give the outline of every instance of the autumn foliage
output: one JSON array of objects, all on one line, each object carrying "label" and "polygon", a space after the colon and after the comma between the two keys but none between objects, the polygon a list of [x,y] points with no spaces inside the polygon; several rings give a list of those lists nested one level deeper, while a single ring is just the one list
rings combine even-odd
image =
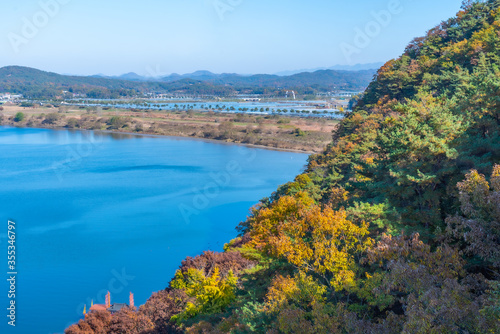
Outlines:
[{"label": "autumn foliage", "polygon": [[410,43],[401,56],[384,64],[352,113],[347,114],[324,152],[310,157],[306,171],[255,206],[248,219],[239,225],[240,236],[226,245],[223,253],[208,252],[184,261],[166,291],[156,294],[136,312],[127,309],[117,317],[93,312],[83,321],[67,329],[66,333],[111,333],[115,330],[149,333],[176,331],[197,333],[500,333],[500,0],[465,1],[459,13]]}]

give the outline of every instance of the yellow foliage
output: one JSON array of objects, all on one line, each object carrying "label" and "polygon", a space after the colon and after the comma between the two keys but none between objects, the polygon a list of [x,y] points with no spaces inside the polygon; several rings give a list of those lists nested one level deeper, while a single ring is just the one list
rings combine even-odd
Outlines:
[{"label": "yellow foliage", "polygon": [[309,307],[319,302],[323,302],[326,289],[323,285],[318,284],[312,277],[307,275],[303,272],[299,272],[298,275],[292,278],[279,275],[273,281],[266,296],[266,301],[265,308],[266,312],[275,312],[281,310],[283,306],[291,302],[293,302],[299,306],[304,307]]},{"label": "yellow foliage", "polygon": [[234,293],[237,285],[237,279],[230,270],[226,278],[221,278],[219,270],[216,266],[213,272],[210,276],[205,276],[202,271],[193,268],[189,268],[186,273],[182,273],[179,269],[176,273],[174,278],[171,283],[171,288],[184,290],[188,296],[195,298],[195,302],[188,302],[184,311],[171,319],[175,321],[181,321],[185,319],[191,318],[201,313],[206,314],[221,312],[235,297]]},{"label": "yellow foliage", "polygon": [[490,186],[483,175],[479,174],[476,170],[473,170],[468,174],[468,178],[466,182],[458,183],[458,187],[462,195],[463,194],[470,194],[478,198],[484,198],[488,195]]},{"label": "yellow foliage", "polygon": [[300,193],[294,197],[288,196],[281,198],[269,208],[263,210],[257,215],[252,223],[250,232],[253,246],[274,257],[283,258],[300,269],[307,272],[311,271],[326,279],[328,284],[336,290],[340,291],[355,284],[355,272],[356,268],[355,255],[365,250],[374,243],[368,236],[368,225],[358,226],[347,220],[345,211],[335,211],[328,207],[323,210],[318,206],[313,204],[306,194]]},{"label": "yellow foliage", "polygon": [[500,192],[500,165],[495,165],[492,173],[491,180],[491,187],[492,187],[494,191]]},{"label": "yellow foliage", "polygon": [[342,203],[346,202],[349,198],[349,192],[344,189],[345,188],[339,187],[332,187],[331,189],[330,187],[327,203],[330,207],[337,207]]},{"label": "yellow foliage", "polygon": [[288,277],[284,277],[279,274],[274,280],[270,287],[266,297],[267,298],[266,309],[268,311],[272,311],[280,309],[298,290],[297,284],[293,278]]}]

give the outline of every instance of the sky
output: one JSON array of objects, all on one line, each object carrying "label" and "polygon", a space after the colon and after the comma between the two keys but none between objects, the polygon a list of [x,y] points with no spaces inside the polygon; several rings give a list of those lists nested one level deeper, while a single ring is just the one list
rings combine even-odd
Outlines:
[{"label": "sky", "polygon": [[217,73],[238,73],[245,74],[266,73],[364,63],[384,62],[399,56],[410,41],[446,19],[455,15],[460,8],[462,0],[307,0],[143,0],[139,1],[119,0],[0,0],[2,10],[0,24],[0,67],[11,65],[26,66],[64,74],[89,75],[97,74],[116,75],[131,72],[149,76],[159,76],[174,73],[188,73],[199,70],[207,70]]}]

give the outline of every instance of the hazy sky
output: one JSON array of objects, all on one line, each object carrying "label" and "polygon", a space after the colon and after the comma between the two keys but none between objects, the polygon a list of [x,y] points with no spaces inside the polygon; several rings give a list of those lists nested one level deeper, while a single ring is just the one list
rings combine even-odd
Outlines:
[{"label": "hazy sky", "polygon": [[21,65],[62,73],[90,75],[100,73],[115,75],[133,71],[142,75],[162,75],[174,72],[185,73],[197,70],[209,70],[213,72],[262,73],[274,73],[279,71],[332,66],[338,64],[350,64],[386,61],[401,54],[408,42],[456,13],[460,9],[461,0],[307,0],[138,0],[28,0],[14,1],[0,0],[2,10],[0,24],[0,66]]}]

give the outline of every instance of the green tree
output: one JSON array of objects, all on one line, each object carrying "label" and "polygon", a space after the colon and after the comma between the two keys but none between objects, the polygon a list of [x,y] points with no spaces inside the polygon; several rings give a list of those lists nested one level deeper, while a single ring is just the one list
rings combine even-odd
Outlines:
[{"label": "green tree", "polygon": [[16,122],[22,122],[25,118],[25,114],[21,112],[17,112],[14,118],[15,123]]},{"label": "green tree", "polygon": [[435,228],[441,226],[446,213],[445,207],[448,203],[446,199],[447,192],[446,185],[450,177],[457,173],[456,162],[458,155],[456,147],[456,140],[465,132],[466,124],[462,116],[453,114],[450,110],[451,105],[447,102],[442,102],[428,95],[423,95],[417,100],[395,107],[400,113],[386,118],[377,140],[378,148],[377,153],[375,179],[377,181],[375,190],[385,195],[392,205],[398,207],[406,225],[415,227],[425,238]]}]

